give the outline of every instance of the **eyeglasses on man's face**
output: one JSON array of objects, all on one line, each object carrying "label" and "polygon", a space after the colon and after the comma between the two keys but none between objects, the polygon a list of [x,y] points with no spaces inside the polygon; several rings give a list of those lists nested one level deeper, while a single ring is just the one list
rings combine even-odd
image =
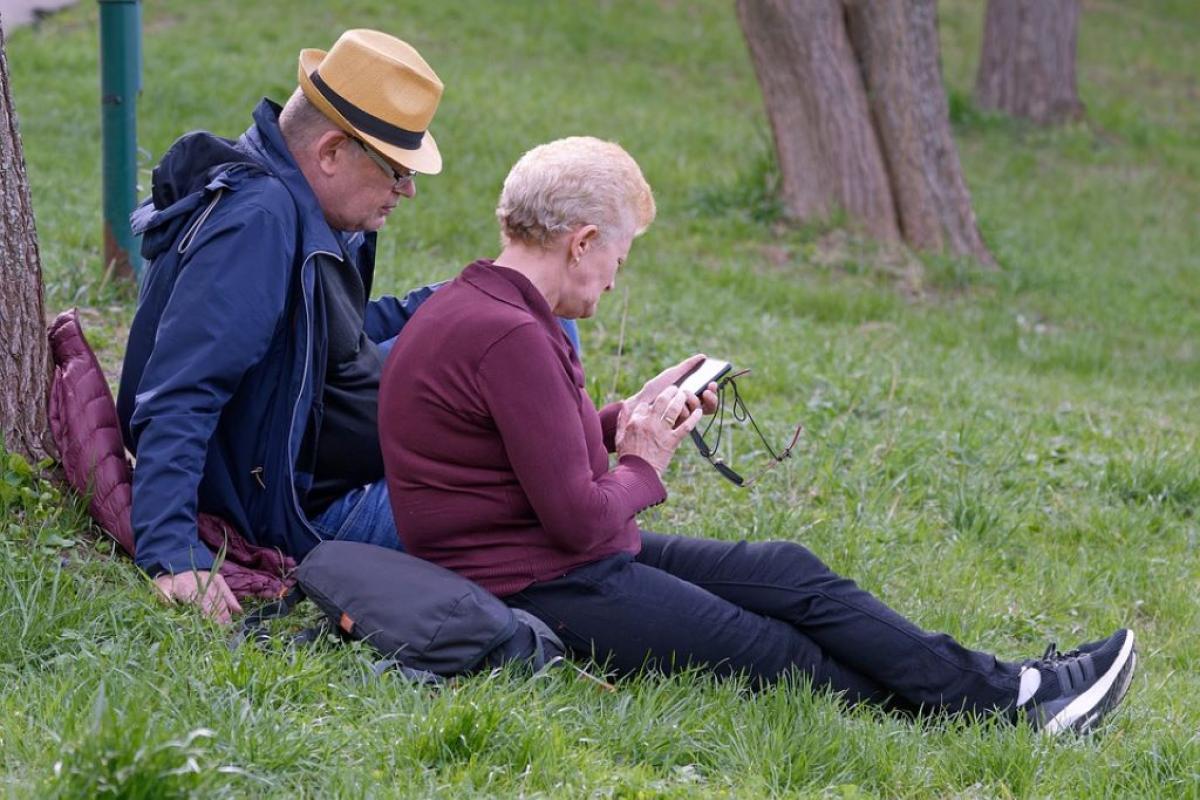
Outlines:
[{"label": "eyeglasses on man's face", "polygon": [[[718,386],[718,409],[702,432],[699,428],[691,430],[691,437],[698,451],[722,476],[737,486],[744,488],[749,487],[785,460],[790,457],[803,431],[803,425],[798,425],[787,446],[778,452],[771,446],[757,425],[741,397],[735,379],[749,373],[749,370],[742,370],[725,378]],[[769,463],[749,478],[745,478],[726,463],[718,454],[725,421],[727,387],[732,393],[731,414],[736,421],[749,423],[770,456]],[[711,445],[705,440],[715,426],[716,432]]]},{"label": "eyeglasses on man's face", "polygon": [[351,138],[363,151],[393,182],[393,189],[399,189],[411,182],[417,173],[415,171],[402,166],[398,168],[389,163],[384,157],[357,138]]}]

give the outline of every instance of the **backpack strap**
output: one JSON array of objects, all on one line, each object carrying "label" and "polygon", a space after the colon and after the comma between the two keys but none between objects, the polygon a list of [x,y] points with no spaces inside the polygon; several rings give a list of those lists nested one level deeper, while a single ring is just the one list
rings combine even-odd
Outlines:
[{"label": "backpack strap", "polygon": [[[247,615],[243,620],[239,628],[229,640],[228,645],[230,650],[236,650],[240,645],[249,640],[260,644],[270,639],[266,624],[269,620],[281,618],[290,614],[294,607],[307,596],[299,586],[295,586],[287,594],[272,602],[266,604]],[[313,641],[320,636],[320,626],[303,630],[293,638],[298,643],[305,643]]]},{"label": "backpack strap", "polygon": [[540,674],[561,663],[565,652],[565,648],[560,638],[539,618],[522,609],[509,607],[519,622],[524,624],[532,630],[535,651],[529,660],[536,674]]}]

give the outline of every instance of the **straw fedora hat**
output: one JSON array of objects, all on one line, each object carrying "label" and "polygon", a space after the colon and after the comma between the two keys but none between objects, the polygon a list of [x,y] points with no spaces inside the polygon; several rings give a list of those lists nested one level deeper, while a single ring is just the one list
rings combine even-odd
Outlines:
[{"label": "straw fedora hat", "polygon": [[303,49],[299,56],[299,84],[308,100],[343,130],[356,136],[390,160],[421,173],[435,174],[441,171],[441,154],[427,129],[443,93],[443,83],[415,49],[395,37],[374,30],[356,29],[344,32],[328,52],[316,49]]}]

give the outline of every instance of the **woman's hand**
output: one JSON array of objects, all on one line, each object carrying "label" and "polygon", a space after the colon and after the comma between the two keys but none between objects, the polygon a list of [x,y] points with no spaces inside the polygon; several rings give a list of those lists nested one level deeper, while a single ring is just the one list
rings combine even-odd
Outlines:
[{"label": "woman's hand", "polygon": [[[676,449],[701,418],[702,411],[695,397],[673,385],[668,383],[651,402],[640,402],[633,406],[623,424],[619,421],[616,433],[616,451],[619,456],[635,455],[647,461],[661,477],[665,471]],[[696,406],[687,412],[689,397]]]},{"label": "woman's hand", "polygon": [[[696,354],[675,365],[668,368],[646,383],[636,395],[624,401],[618,418],[617,431],[621,430],[628,421],[631,412],[640,404],[650,404],[667,388],[673,386],[707,357],[702,354]],[[718,386],[711,382],[699,398],[684,392],[686,414],[690,414],[697,408],[701,408],[704,414],[711,414],[716,410],[718,401],[716,391]],[[676,418],[675,425],[679,424],[680,420]]]}]

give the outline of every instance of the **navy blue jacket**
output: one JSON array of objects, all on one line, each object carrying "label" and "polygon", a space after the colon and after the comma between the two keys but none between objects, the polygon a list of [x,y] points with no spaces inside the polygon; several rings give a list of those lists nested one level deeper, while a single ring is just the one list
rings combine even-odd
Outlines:
[{"label": "navy blue jacket", "polygon": [[[301,443],[319,433],[326,358],[326,321],[317,301],[323,263],[350,261],[361,273],[369,296],[374,267],[375,234],[343,234],[330,229],[310,188],[287,149],[278,126],[279,106],[264,99],[254,112],[254,124],[235,142],[196,132],[178,140],[155,171],[153,195],[132,216],[147,268],[122,372],[118,408],[126,444],[136,455],[132,516],[138,565],[152,574],[211,568],[214,559],[195,533],[197,511],[219,514],[250,540],[301,557],[318,542],[301,508],[311,481],[311,464],[302,463]],[[386,297],[367,303],[365,333],[378,343],[394,336],[433,289],[425,287],[401,299]]]}]

